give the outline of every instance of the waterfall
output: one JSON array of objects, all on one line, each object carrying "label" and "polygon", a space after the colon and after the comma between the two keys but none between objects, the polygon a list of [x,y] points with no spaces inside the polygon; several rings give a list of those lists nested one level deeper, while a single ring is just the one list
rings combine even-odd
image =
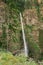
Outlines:
[{"label": "waterfall", "polygon": [[24,48],[25,56],[28,57],[28,52],[27,45],[25,37],[25,34],[23,24],[22,14],[20,12],[20,18],[22,30],[23,40],[24,44]]}]

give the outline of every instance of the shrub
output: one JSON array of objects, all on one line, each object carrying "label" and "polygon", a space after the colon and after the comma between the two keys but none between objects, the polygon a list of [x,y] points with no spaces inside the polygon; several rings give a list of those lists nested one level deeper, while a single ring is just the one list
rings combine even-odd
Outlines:
[{"label": "shrub", "polygon": [[31,60],[27,61],[27,58],[24,56],[23,55],[19,56],[14,56],[9,52],[0,52],[0,65],[38,65],[35,61]]}]

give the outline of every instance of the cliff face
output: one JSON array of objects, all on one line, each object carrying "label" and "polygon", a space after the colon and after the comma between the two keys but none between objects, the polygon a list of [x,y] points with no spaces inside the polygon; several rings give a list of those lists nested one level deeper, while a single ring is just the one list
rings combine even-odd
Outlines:
[{"label": "cliff face", "polygon": [[[30,49],[32,49],[32,48],[34,49],[32,44],[32,47],[31,46],[29,42],[29,40],[34,42],[39,45],[40,48],[41,48],[41,52],[43,52],[43,4],[42,3],[43,3],[43,0],[42,3],[40,4],[40,8],[37,8],[35,7],[35,4],[32,5],[32,9],[29,8],[29,9],[25,9],[23,13],[23,23],[24,23],[24,28],[25,28],[25,35],[26,35],[26,40],[29,46],[30,46]],[[8,32],[8,37],[7,37],[7,40],[5,39],[6,41],[9,41],[7,42],[8,43],[8,49],[13,52],[14,50],[17,50],[20,49],[23,46],[22,35],[21,35],[21,26],[20,26],[20,23],[17,23],[16,22],[14,23],[13,18],[8,18],[9,12],[8,12],[8,9],[6,9],[6,4],[3,2],[2,1],[0,2],[0,41],[4,39],[1,39],[2,38],[1,36],[2,36],[2,32],[4,31],[2,30],[2,24],[4,24],[4,26],[7,28],[8,24],[7,22],[9,22],[10,24],[13,25],[13,27],[15,26],[17,26],[17,27],[15,27],[15,30],[14,30],[14,27],[13,30],[12,29],[6,29],[7,31],[6,33]],[[41,0],[38,0],[39,4]],[[12,39],[14,38],[15,40],[14,40],[14,43]],[[16,14],[13,12],[13,15]],[[13,28],[10,26],[10,28]],[[15,41],[17,41],[16,43]],[[40,9],[38,10],[38,9]],[[13,31],[14,30],[14,32]],[[5,48],[7,48],[5,47]],[[8,8],[8,7],[7,7]],[[6,16],[7,15],[7,16]],[[6,17],[7,17],[7,18]],[[18,21],[19,21],[19,20]],[[13,22],[13,23],[12,22]],[[13,37],[12,37],[13,36]],[[2,45],[3,46],[3,45]],[[5,45],[6,46],[6,45]]]},{"label": "cliff face", "polygon": [[[41,48],[42,53],[43,51],[43,41],[42,43],[43,39],[42,41],[43,36],[42,32],[43,34],[43,8],[42,4],[41,4],[39,9],[40,13],[38,12],[37,14],[37,7],[36,9],[34,5],[34,8],[25,10],[23,14],[24,18],[24,22],[26,26],[29,26],[25,29],[29,28],[30,28],[31,32],[32,30],[31,35],[29,31],[27,35],[26,34],[27,38],[29,35],[28,35],[29,33],[31,37],[32,35],[32,37],[36,43],[38,43]],[[39,13],[39,18],[38,16]],[[29,30],[30,29],[28,29],[28,30]]]},{"label": "cliff face", "polygon": [[6,22],[5,21],[5,3],[4,2],[0,2],[0,23]]},{"label": "cliff face", "polygon": [[[35,32],[39,31],[39,29],[43,30],[43,21],[41,22],[38,18],[36,9],[27,9],[29,10],[25,10],[24,15],[24,23],[29,26],[33,26],[33,31],[37,31]],[[32,34],[34,35],[35,33],[33,32]],[[36,34],[38,37],[39,35],[36,33]],[[42,9],[40,12],[42,12],[43,13]],[[42,15],[43,17],[43,14]],[[35,35],[35,37],[36,37],[36,36]],[[35,39],[35,38],[34,37],[34,39]]]},{"label": "cliff face", "polygon": [[[20,32],[20,27],[18,26],[18,22],[13,23],[15,22],[14,21],[12,17],[10,16],[16,14],[15,12],[11,13],[13,12],[9,11],[8,6],[2,1],[0,1],[0,43],[3,49],[4,48],[8,49],[8,50],[13,52],[15,50],[20,49],[21,45],[20,47],[21,43],[20,45],[20,35],[21,37]],[[12,26],[13,24],[13,28]],[[19,22],[19,24],[20,24],[20,23]],[[19,28],[19,29],[18,30],[18,28]],[[3,37],[4,36],[6,37]]]},{"label": "cliff face", "polygon": [[2,23],[6,22],[5,21],[5,7],[4,9],[5,4],[5,2],[4,4],[1,0],[0,3],[0,37],[1,39],[2,31]]}]

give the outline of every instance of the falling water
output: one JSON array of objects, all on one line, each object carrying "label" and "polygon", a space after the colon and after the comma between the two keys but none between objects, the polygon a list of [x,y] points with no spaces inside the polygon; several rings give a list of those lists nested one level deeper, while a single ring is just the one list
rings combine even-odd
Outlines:
[{"label": "falling water", "polygon": [[24,47],[25,56],[28,57],[28,51],[26,42],[24,30],[22,19],[22,14],[20,12],[20,18],[21,22],[22,32],[23,37]]}]

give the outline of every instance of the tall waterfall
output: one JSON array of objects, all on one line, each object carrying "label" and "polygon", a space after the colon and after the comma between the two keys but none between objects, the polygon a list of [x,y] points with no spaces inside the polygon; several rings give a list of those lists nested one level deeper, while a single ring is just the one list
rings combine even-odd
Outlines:
[{"label": "tall waterfall", "polygon": [[24,52],[26,57],[28,57],[28,52],[27,45],[25,37],[25,34],[23,24],[22,14],[20,12],[20,18],[22,30],[23,39],[24,45]]}]

